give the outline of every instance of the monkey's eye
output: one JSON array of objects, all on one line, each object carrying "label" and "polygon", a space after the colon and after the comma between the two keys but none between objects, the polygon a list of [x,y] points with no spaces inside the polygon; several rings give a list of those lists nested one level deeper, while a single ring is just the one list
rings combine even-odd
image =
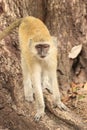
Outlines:
[{"label": "monkey's eye", "polygon": [[49,48],[49,45],[48,44],[44,44],[43,47],[45,48]]},{"label": "monkey's eye", "polygon": [[39,44],[34,47],[36,48],[41,48],[42,45]]},{"label": "monkey's eye", "polygon": [[47,44],[39,44],[35,46],[36,49],[43,48],[49,48],[49,45]]}]

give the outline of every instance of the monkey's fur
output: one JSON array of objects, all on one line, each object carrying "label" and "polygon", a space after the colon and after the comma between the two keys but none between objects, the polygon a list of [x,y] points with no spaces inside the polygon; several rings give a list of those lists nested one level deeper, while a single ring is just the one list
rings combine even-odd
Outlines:
[{"label": "monkey's fur", "polygon": [[44,115],[44,111],[45,107],[44,102],[42,90],[42,86],[45,87],[49,87],[50,91],[51,89],[53,93],[54,101],[55,105],[62,109],[66,110],[66,106],[62,103],[60,98],[59,87],[58,85],[56,72],[57,68],[57,48],[47,28],[42,21],[36,18],[30,16],[25,18],[24,19],[19,28],[19,35],[21,54],[21,64],[23,72],[23,78],[24,88],[25,100],[29,101],[33,101],[33,91],[35,94],[35,99],[37,107],[37,112],[35,116],[35,121],[37,121],[41,118],[40,117]]}]

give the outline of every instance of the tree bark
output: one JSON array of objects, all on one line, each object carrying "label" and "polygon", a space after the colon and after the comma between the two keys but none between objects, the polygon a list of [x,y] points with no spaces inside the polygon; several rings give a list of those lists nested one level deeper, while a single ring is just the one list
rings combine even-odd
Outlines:
[{"label": "tree bark", "polygon": [[[47,12],[45,21],[50,31],[51,29],[51,34],[57,36],[58,40],[58,48],[60,61],[59,62],[58,70],[60,85],[64,87],[70,86],[70,82],[75,79],[71,78],[76,76],[76,74],[73,69],[74,64],[74,60],[69,59],[68,55],[72,47],[79,44],[83,44],[82,54],[78,57],[82,57],[81,58],[77,63],[76,69],[77,69],[80,63],[80,69],[82,66],[86,79],[80,82],[85,82],[83,81],[87,80],[86,72],[87,72],[86,66],[85,66],[87,63],[87,55],[86,51],[87,45],[86,39],[87,31],[86,26],[87,28],[86,11],[87,2],[86,1],[78,0],[73,1],[71,0],[70,1],[66,0],[67,1],[60,0],[62,1],[56,0],[50,0],[48,1],[47,2]],[[79,82],[79,78],[78,81],[76,82]],[[82,58],[82,63],[81,61]],[[75,60],[77,60],[76,58]],[[84,65],[82,65],[83,63]]]}]

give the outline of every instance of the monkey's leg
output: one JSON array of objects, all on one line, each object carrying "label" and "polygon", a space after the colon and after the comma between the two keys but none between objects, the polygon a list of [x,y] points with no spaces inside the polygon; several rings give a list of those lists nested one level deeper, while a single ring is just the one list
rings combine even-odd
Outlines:
[{"label": "monkey's leg", "polygon": [[33,101],[33,90],[30,77],[28,68],[24,59],[22,57],[21,63],[23,76],[24,92],[25,98],[26,101],[31,102]]},{"label": "monkey's leg", "polygon": [[43,70],[42,79],[42,83],[43,89],[47,89],[50,93],[54,93],[52,91],[52,89],[49,77],[47,70]]},{"label": "monkey's leg", "polygon": [[61,100],[60,96],[59,87],[57,79],[56,70],[52,70],[50,74],[52,86],[53,90],[54,104],[55,106],[59,107],[59,108],[64,110],[68,110],[68,109],[63,103]]},{"label": "monkey's leg", "polygon": [[33,67],[32,78],[32,82],[35,94],[35,98],[36,102],[37,112],[35,116],[35,120],[36,122],[40,120],[39,119],[44,115],[44,108],[45,108],[43,96],[41,85],[41,70],[40,66],[36,65]]}]

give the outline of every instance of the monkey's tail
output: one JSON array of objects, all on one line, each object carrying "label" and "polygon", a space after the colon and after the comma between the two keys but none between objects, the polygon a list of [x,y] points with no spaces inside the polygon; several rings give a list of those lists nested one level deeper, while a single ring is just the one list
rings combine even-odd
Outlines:
[{"label": "monkey's tail", "polygon": [[6,36],[10,33],[11,33],[11,31],[20,25],[23,19],[24,18],[20,18],[16,20],[4,30],[4,31],[0,33],[0,41]]}]

